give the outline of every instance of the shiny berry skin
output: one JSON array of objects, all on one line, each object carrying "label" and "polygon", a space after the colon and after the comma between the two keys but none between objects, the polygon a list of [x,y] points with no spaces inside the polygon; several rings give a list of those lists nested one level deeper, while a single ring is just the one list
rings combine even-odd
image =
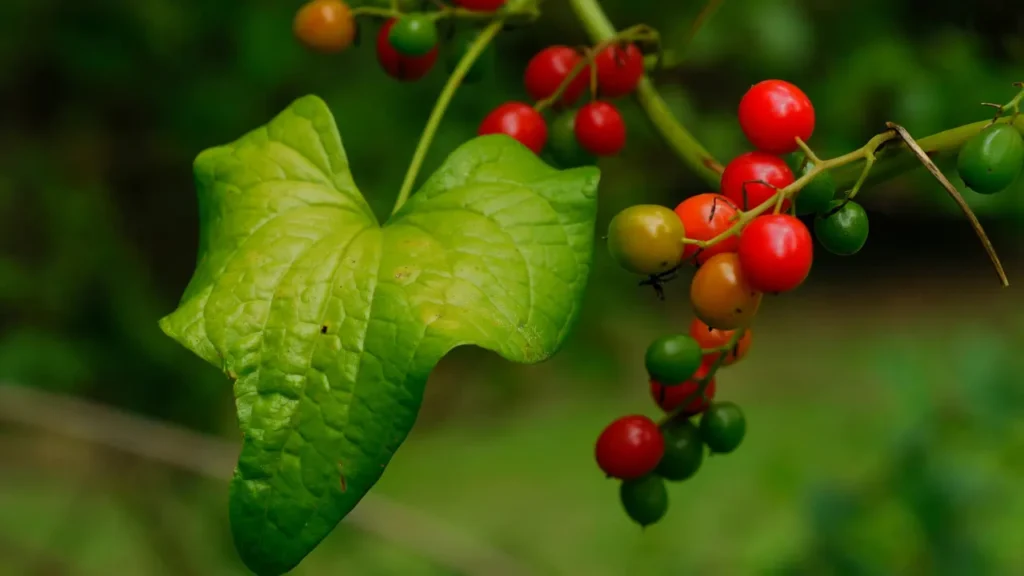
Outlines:
[{"label": "shiny berry skin", "polygon": [[701,345],[691,336],[678,334],[659,337],[650,344],[645,354],[645,367],[650,378],[670,386],[682,383],[691,378],[699,368],[703,360]]},{"label": "shiny berry skin", "polygon": [[335,53],[343,51],[353,43],[355,35],[355,22],[349,6],[340,0],[312,0],[299,9],[293,22],[293,31],[297,38],[309,49],[324,53]]},{"label": "shiny berry skin", "polygon": [[[546,48],[538,53],[529,61],[524,74],[524,83],[529,96],[535,100],[543,100],[553,95],[576,66],[583,58],[577,50],[566,46],[557,45]],[[589,67],[584,67],[571,81],[558,101],[564,106],[570,106],[575,103],[587,88],[589,84]]]},{"label": "shiny berry skin", "polygon": [[835,200],[832,204],[831,209],[818,215],[814,222],[814,233],[820,245],[827,251],[837,255],[844,256],[852,255],[860,251],[866,243],[869,232],[869,222],[867,214],[863,207],[856,202]]},{"label": "shiny berry skin", "polygon": [[811,138],[815,127],[815,112],[810,100],[796,85],[780,80],[765,80],[751,87],[741,100],[738,113],[741,128],[749,141],[759,150],[767,153],[780,155],[795,152],[799,147],[795,138],[799,138],[806,142]]},{"label": "shiny berry skin", "polygon": [[696,317],[711,327],[723,330],[731,330],[750,325],[759,308],[762,297],[762,293],[754,289],[748,281],[736,253],[722,253],[711,258],[697,270],[692,279],[690,287],[690,300]]},{"label": "shiny berry skin", "polygon": [[762,292],[777,293],[790,291],[802,284],[809,274],[813,259],[813,244],[810,231],[798,218],[785,214],[766,214],[753,219],[741,232],[738,254],[745,278],[751,287]]},{"label": "shiny berry skin", "polygon": [[679,482],[690,478],[698,471],[703,461],[704,451],[704,444],[697,428],[688,418],[672,418],[662,429],[666,444],[665,453],[656,470],[657,474],[666,480]]},{"label": "shiny berry skin", "polygon": [[981,194],[994,194],[1007,188],[1015,181],[1024,167],[1024,140],[1019,132],[1011,126],[1004,124],[996,124],[986,128],[968,140],[958,154],[957,169],[961,178],[968,187]]},{"label": "shiny berry skin", "polygon": [[685,402],[692,397],[693,398],[680,413],[690,416],[703,412],[714,398],[716,391],[716,382],[714,377],[709,381],[704,391],[703,397],[694,397],[699,388],[697,380],[704,377],[709,371],[706,365],[698,369],[692,378],[679,385],[665,386],[654,380],[650,380],[650,392],[653,400],[664,412],[671,412],[679,408]]},{"label": "shiny berry skin", "polygon": [[576,111],[568,110],[557,115],[551,124],[547,150],[556,164],[563,169],[571,168],[596,164],[596,158],[581,147],[575,136],[575,127]]},{"label": "shiny berry skin", "polygon": [[700,437],[713,453],[724,454],[731,453],[741,444],[746,432],[746,422],[744,414],[738,406],[731,402],[716,402],[710,406],[701,418],[699,429]]},{"label": "shiny berry skin", "polygon": [[505,5],[506,0],[454,0],[454,3],[458,6],[467,10],[483,12],[490,12],[495,11]]},{"label": "shiny berry skin", "polygon": [[517,140],[535,153],[539,154],[546,144],[548,133],[547,126],[543,117],[533,107],[521,102],[509,102],[496,107],[482,122],[478,131],[478,135],[499,134],[506,134]]},{"label": "shiny berry skin", "polygon": [[643,54],[634,44],[630,43],[623,46],[614,44],[606,48],[596,56],[594,62],[597,69],[597,79],[599,92],[602,98],[615,98],[627,95],[634,91],[644,74],[645,70]]},{"label": "shiny berry skin", "polygon": [[399,53],[389,41],[390,32],[395,23],[395,19],[390,19],[382,26],[378,34],[376,43],[377,57],[381,66],[388,75],[400,81],[411,82],[421,79],[432,69],[436,62],[439,53],[436,46],[429,52],[422,56],[406,56]]},{"label": "shiny berry skin", "polygon": [[587,151],[596,156],[612,156],[618,154],[626,144],[626,125],[621,115],[615,106],[607,102],[599,101],[592,101],[582,106],[577,113],[574,130],[578,142]]},{"label": "shiny berry skin", "polygon": [[607,245],[609,253],[620,266],[630,272],[641,275],[654,275],[666,272],[677,266],[681,258],[680,246],[685,235],[685,231],[681,222],[674,212],[665,207],[656,205],[634,205],[624,209],[614,216],[609,224],[607,235]]},{"label": "shiny berry skin", "polygon": [[[776,191],[793,183],[795,178],[793,172],[783,159],[773,155],[755,151],[742,154],[734,158],[724,169],[721,180],[721,193],[735,203],[738,208],[745,211],[753,209],[769,200],[775,195]],[[783,203],[782,211],[788,210],[790,202],[788,198]],[[756,181],[767,182],[767,186]]]},{"label": "shiny berry skin", "polygon": [[641,415],[632,415],[620,418],[611,423],[600,435],[596,443],[595,454],[598,465],[608,476],[625,480],[640,478],[650,473],[656,468],[664,453],[665,446],[663,437],[657,424],[649,418]]},{"label": "shiny berry skin", "polygon": [[623,482],[620,487],[620,500],[629,517],[641,527],[646,527],[659,521],[667,512],[669,504],[669,499],[665,482],[660,476],[652,474],[641,478]]},{"label": "shiny berry skin", "polygon": [[[737,215],[736,205],[727,197],[713,193],[705,193],[687,198],[674,209],[686,229],[686,237],[693,240],[708,241],[729,229],[735,222]],[[686,245],[683,254],[683,259],[695,258],[696,264],[702,264],[712,257],[720,253],[735,252],[738,245],[738,236],[731,236],[702,251],[695,245]]]}]

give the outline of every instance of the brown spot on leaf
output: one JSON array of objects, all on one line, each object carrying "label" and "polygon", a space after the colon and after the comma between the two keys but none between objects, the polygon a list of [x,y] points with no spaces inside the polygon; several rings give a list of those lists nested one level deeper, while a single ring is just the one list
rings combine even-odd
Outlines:
[{"label": "brown spot on leaf", "polygon": [[328,330],[328,326],[326,325],[322,325],[320,328],[320,333],[323,334],[327,334]]},{"label": "brown spot on leaf", "polygon": [[342,463],[339,461],[338,466],[340,477],[340,485],[342,493],[347,492],[347,484],[346,479],[344,473],[342,469]]}]

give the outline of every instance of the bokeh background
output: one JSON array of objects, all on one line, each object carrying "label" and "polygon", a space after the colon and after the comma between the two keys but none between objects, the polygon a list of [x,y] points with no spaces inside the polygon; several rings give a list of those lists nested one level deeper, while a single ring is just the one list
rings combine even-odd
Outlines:
[{"label": "bokeh background", "polygon": [[[820,256],[805,287],[763,305],[749,358],[720,374],[719,396],[745,406],[750,433],[735,454],[710,459],[694,480],[671,487],[671,511],[663,522],[641,533],[620,510],[615,486],[592,463],[592,443],[605,423],[625,413],[657,414],[647,392],[641,354],[651,338],[689,325],[685,280],[669,286],[665,303],[618,269],[599,248],[580,323],[561,354],[538,366],[509,365],[491,354],[461,348],[437,367],[416,429],[369,498],[294,573],[376,575],[520,574],[565,575],[1024,574],[1024,355],[1024,298],[1017,286],[1001,290],[973,233],[939,186],[921,170],[862,193],[874,227],[867,248],[853,259]],[[226,515],[226,487],[238,439],[230,386],[221,374],[159,333],[155,320],[173,309],[192,271],[197,240],[197,213],[190,162],[204,148],[233,140],[308,92],[323,96],[337,116],[357,182],[380,215],[390,208],[419,133],[445,77],[443,65],[417,85],[397,84],[379,70],[372,50],[376,24],[365,27],[363,46],[333,58],[308,54],[290,36],[296,0],[5,0],[0,3],[0,433],[0,575],[245,575],[233,551]],[[990,115],[979,103],[1011,99],[1011,82],[1024,80],[1024,13],[1010,0],[858,0],[728,0],[696,39],[683,66],[655,77],[675,112],[720,160],[747,149],[733,113],[746,86],[770,76],[796,81],[814,99],[820,120],[812,143],[823,156],[852,150],[893,119],[919,137]],[[428,170],[473,133],[479,120],[502,100],[524,98],[521,75],[529,56],[547,44],[586,42],[565,1],[548,0],[540,23],[498,39],[496,68],[483,82],[460,91],[428,159]],[[625,102],[630,132],[626,153],[603,162],[599,228],[627,204],[676,202],[707,189],[661,143],[633,102]],[[1024,281],[1024,183],[995,198],[966,193],[1000,250],[1012,280]],[[702,3],[606,0],[607,10],[620,27],[642,22],[659,26],[668,49],[681,45]]]}]

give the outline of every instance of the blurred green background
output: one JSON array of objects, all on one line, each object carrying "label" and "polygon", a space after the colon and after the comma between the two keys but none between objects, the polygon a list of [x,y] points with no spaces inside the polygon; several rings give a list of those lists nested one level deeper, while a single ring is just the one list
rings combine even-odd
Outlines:
[{"label": "blurred green background", "polygon": [[[607,422],[626,413],[657,414],[647,392],[641,356],[650,338],[689,326],[685,279],[669,287],[665,303],[613,266],[600,248],[580,323],[563,352],[540,366],[510,365],[485,352],[460,349],[436,368],[417,428],[370,497],[294,574],[783,575],[1024,574],[1024,390],[1021,385],[1024,312],[1018,286],[1001,290],[968,226],[938,185],[921,171],[862,193],[874,226],[867,248],[853,259],[820,255],[812,279],[796,293],[765,302],[748,359],[721,373],[718,396],[745,406],[750,433],[736,454],[712,458],[692,481],[671,487],[671,509],[665,521],[641,533],[618,508],[617,487],[592,464],[593,439]],[[244,575],[227,527],[226,488],[238,436],[230,387],[221,374],[159,333],[155,320],[173,309],[195,264],[197,213],[190,162],[204,148],[234,140],[307,92],[322,95],[337,116],[357,181],[379,215],[390,208],[421,128],[445,79],[442,65],[417,85],[397,84],[379,70],[372,50],[376,24],[365,27],[363,46],[333,58],[306,53],[291,37],[292,0],[5,0],[0,3],[0,344],[0,575]],[[697,38],[684,66],[655,76],[677,114],[720,160],[746,150],[733,112],[746,86],[767,77],[782,77],[802,86],[816,103],[819,124],[812,144],[823,156],[853,150],[892,119],[919,137],[990,115],[978,102],[1010,100],[1012,81],[1024,80],[1024,13],[1010,0],[860,0],[728,0]],[[528,57],[547,44],[586,42],[564,0],[547,0],[541,22],[499,38],[495,72],[459,93],[428,158],[428,170],[465,139],[494,105],[525,96],[520,80]],[[633,102],[625,102],[630,141],[623,156],[604,161],[599,228],[627,204],[676,202],[707,189],[665,149]],[[995,198],[966,193],[1000,249],[1012,281],[1024,278],[1024,183]],[[701,2],[605,1],[618,26],[647,22],[660,28],[668,49],[683,43]],[[97,404],[136,414],[144,424],[95,411]],[[162,422],[192,430],[191,437],[144,423]]]}]

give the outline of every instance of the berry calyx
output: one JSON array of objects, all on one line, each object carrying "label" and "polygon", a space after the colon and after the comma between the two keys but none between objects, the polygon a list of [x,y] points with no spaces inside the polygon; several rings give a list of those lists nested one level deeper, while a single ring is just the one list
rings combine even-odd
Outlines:
[{"label": "berry calyx", "polygon": [[390,29],[388,36],[389,43],[402,55],[415,57],[427,54],[436,48],[438,41],[437,29],[434,21],[424,14],[407,14],[397,19]]},{"label": "berry calyx", "polygon": [[[529,62],[524,73],[524,82],[526,90],[533,100],[543,100],[553,96],[568,76],[582,59],[578,51],[570,47],[558,45],[546,48],[537,53]],[[570,106],[574,104],[588,87],[589,77],[589,67],[584,67],[569,83],[559,99],[560,104],[564,106]]]},{"label": "berry calyx", "polygon": [[869,222],[867,214],[862,206],[852,201],[834,201],[830,210],[819,215],[814,222],[815,237],[824,249],[834,254],[843,256],[852,255],[860,251],[866,243],[869,232]]},{"label": "berry calyx", "polygon": [[961,178],[968,187],[981,194],[993,194],[1004,190],[1014,182],[1024,166],[1024,140],[1019,132],[1008,124],[996,124],[986,128],[969,140],[961,149],[958,156],[957,169]]},{"label": "berry calyx", "polygon": [[763,295],[749,283],[744,270],[736,253],[723,253],[712,257],[698,269],[691,282],[690,299],[696,316],[709,326],[723,330],[732,330],[749,325],[758,310]]},{"label": "berry calyx", "polygon": [[731,402],[716,402],[711,405],[701,418],[699,430],[702,439],[712,452],[722,454],[733,452],[742,442],[745,436],[746,428],[746,422],[744,414],[737,405]]},{"label": "berry calyx", "polygon": [[[735,330],[721,330],[710,327],[698,318],[693,318],[689,330],[690,336],[695,339],[703,350],[725,347],[731,340],[735,334]],[[722,366],[729,366],[743,359],[747,354],[752,343],[752,330],[747,328],[734,346],[724,353],[725,357],[722,362]],[[704,355],[703,364],[709,366],[715,363],[723,352],[712,352]]]},{"label": "berry calyx", "polygon": [[641,275],[657,275],[673,269],[680,263],[682,254],[680,247],[685,236],[685,231],[681,221],[673,211],[665,207],[656,205],[635,205],[620,211],[610,222],[607,237],[607,244],[610,255],[622,267],[628,271]]},{"label": "berry calyx", "polygon": [[716,381],[713,376],[706,385],[703,395],[696,395],[700,388],[700,382],[708,373],[708,367],[703,364],[690,380],[678,385],[666,386],[654,380],[650,380],[650,392],[653,400],[664,412],[672,412],[678,409],[686,403],[680,413],[686,416],[691,416],[703,412],[714,398],[716,391]]},{"label": "berry calyx", "polygon": [[751,143],[760,151],[780,155],[796,151],[799,147],[797,137],[806,142],[812,137],[815,126],[815,112],[811,101],[806,94],[793,84],[780,80],[765,80],[751,87],[741,99],[738,112],[741,129]]},{"label": "berry calyx", "polygon": [[737,253],[746,279],[752,288],[761,292],[778,293],[790,291],[801,285],[810,273],[813,260],[813,243],[809,230],[800,220],[787,214],[766,214],[753,219],[746,227],[741,234]]},{"label": "berry calyx", "polygon": [[623,482],[620,487],[620,500],[627,514],[631,519],[642,527],[648,526],[657,522],[668,512],[668,493],[663,479],[655,475],[650,475],[639,479]]},{"label": "berry calyx", "polygon": [[[734,158],[724,169],[721,180],[721,194],[729,198],[739,208],[744,211],[751,210],[770,200],[778,190],[792,184],[795,178],[792,171],[783,159],[775,155],[755,151],[742,154]],[[790,200],[783,201],[782,210],[788,210]]]},{"label": "berry calyx", "polygon": [[691,378],[700,367],[703,359],[703,355],[700,344],[693,338],[687,335],[671,335],[661,337],[653,341],[649,346],[645,355],[645,366],[650,378],[668,386],[680,384]]},{"label": "berry calyx", "polygon": [[660,476],[669,481],[684,481],[693,476],[699,469],[703,461],[704,451],[704,444],[697,428],[687,417],[672,419],[662,427],[662,433],[665,439],[665,452],[655,471]]},{"label": "berry calyx", "polygon": [[[674,209],[683,224],[689,239],[708,242],[727,230],[734,224],[738,214],[736,206],[730,199],[722,195],[713,193],[703,193],[686,199]],[[705,249],[701,249],[694,245],[686,245],[683,254],[684,259],[695,258],[696,264],[702,264],[717,254],[736,251],[739,241],[737,236],[730,236]]]},{"label": "berry calyx", "polygon": [[601,51],[594,59],[594,64],[597,69],[597,80],[599,92],[603,98],[615,98],[627,95],[634,91],[643,76],[645,71],[643,55],[634,43],[628,43],[624,45],[613,44]]},{"label": "berry calyx", "polygon": [[505,134],[515,139],[538,155],[545,146],[548,136],[547,126],[541,114],[532,107],[522,102],[509,102],[501,105],[496,108],[484,118],[478,130],[478,135],[499,134]]},{"label": "berry calyx", "polygon": [[664,439],[656,423],[643,415],[630,415],[618,419],[608,425],[600,435],[596,443],[595,454],[598,465],[605,474],[611,477],[627,480],[643,477],[654,470],[664,454]]},{"label": "berry calyx", "polygon": [[577,113],[574,129],[577,140],[584,149],[596,156],[612,156],[618,154],[626,144],[626,125],[621,115],[615,106],[610,103],[602,101],[592,101],[582,106]]},{"label": "berry calyx", "polygon": [[377,58],[384,71],[391,77],[404,82],[412,82],[423,78],[434,66],[438,57],[438,50],[436,46],[426,54],[417,57],[403,55],[390,43],[389,34],[396,21],[392,19],[385,22],[378,33],[376,44]]},{"label": "berry calyx", "polygon": [[312,0],[301,7],[297,12],[293,22],[293,32],[302,44],[312,50],[324,53],[338,53],[350,47],[355,37],[355,22],[350,7],[342,0]]},{"label": "berry calyx", "polygon": [[548,148],[553,160],[563,169],[596,164],[596,158],[580,146],[575,134],[575,120],[577,115],[576,111],[570,110],[558,115],[551,124]]},{"label": "berry calyx", "polygon": [[480,12],[492,12],[497,10],[504,6],[507,0],[454,0],[456,5],[465,9]]}]

